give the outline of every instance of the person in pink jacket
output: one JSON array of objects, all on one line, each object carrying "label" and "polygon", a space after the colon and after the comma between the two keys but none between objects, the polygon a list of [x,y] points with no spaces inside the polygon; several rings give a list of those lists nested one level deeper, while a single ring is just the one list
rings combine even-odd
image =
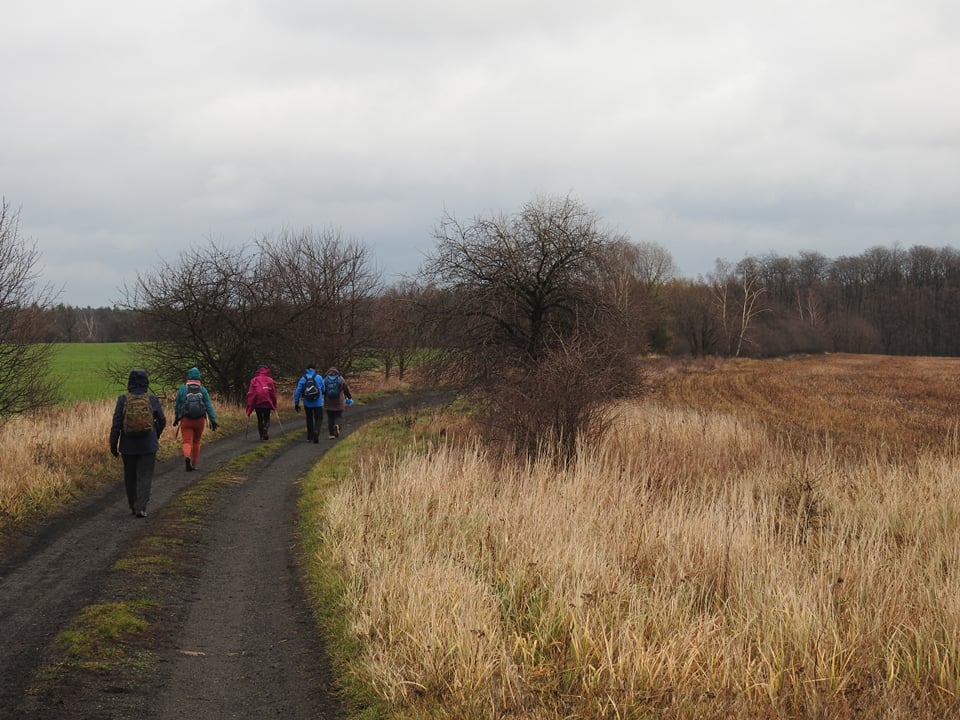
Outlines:
[{"label": "person in pink jacket", "polygon": [[270,413],[277,410],[277,397],[276,384],[270,373],[269,367],[265,365],[260,365],[249,384],[246,399],[246,414],[248,418],[252,412],[256,412],[259,435],[261,440],[269,440]]}]

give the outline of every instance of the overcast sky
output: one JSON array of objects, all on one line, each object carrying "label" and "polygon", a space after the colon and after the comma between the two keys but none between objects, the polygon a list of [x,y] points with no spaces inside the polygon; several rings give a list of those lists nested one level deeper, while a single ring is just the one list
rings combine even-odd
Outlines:
[{"label": "overcast sky", "polygon": [[715,259],[815,250],[831,258],[859,254],[872,246],[960,245],[960,4],[951,0],[704,0],[364,1],[252,0],[130,1],[16,0],[5,4],[0,27],[0,193],[20,215],[20,237],[36,243],[44,279],[71,305],[112,305],[138,273],[211,240],[237,246],[284,229],[334,228],[364,244],[387,279],[415,271],[434,246],[432,231],[445,211],[463,220],[495,212],[512,213],[537,196],[570,194],[594,211],[611,230],[667,248],[683,276],[694,278],[713,269]]}]

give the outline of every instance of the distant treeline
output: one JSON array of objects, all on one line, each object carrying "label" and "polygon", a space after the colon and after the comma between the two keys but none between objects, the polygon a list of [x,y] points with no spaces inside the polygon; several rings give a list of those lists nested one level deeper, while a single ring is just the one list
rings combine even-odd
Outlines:
[{"label": "distant treeline", "polygon": [[154,339],[150,337],[150,331],[140,319],[137,311],[107,307],[76,307],[62,304],[58,304],[46,310],[44,314],[47,320],[43,342],[83,343],[96,342],[133,342]]},{"label": "distant treeline", "polygon": [[909,249],[874,247],[859,255],[830,259],[819,253],[805,252],[793,257],[772,254],[746,258],[734,266],[718,261],[716,272],[696,282],[675,281],[667,297],[665,320],[675,352],[705,355],[737,355],[735,341],[742,322],[747,324],[741,355],[780,356],[797,352],[845,352],[927,356],[960,356],[960,250],[914,246]]},{"label": "distant treeline", "polygon": [[[776,356],[799,352],[848,352],[905,355],[960,356],[960,250],[914,246],[909,249],[874,247],[859,255],[832,259],[812,251],[793,256],[770,254],[748,257],[735,264],[718,260],[714,272],[692,279],[637,272],[635,289],[648,298],[642,305],[646,316],[636,327],[646,327],[646,345],[653,351],[677,355]],[[155,340],[150,327],[135,309],[79,307],[59,304],[46,310],[46,342],[122,342]],[[423,291],[410,283],[385,289],[381,296],[394,304],[399,296]]]}]

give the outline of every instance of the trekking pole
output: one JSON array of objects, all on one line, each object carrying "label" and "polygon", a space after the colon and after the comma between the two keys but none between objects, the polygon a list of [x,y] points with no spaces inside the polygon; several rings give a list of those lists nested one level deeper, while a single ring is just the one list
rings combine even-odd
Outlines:
[{"label": "trekking pole", "polygon": [[248,416],[248,421],[245,427],[245,432],[244,439],[247,440],[250,426],[250,421],[251,417],[248,413],[247,418]]},{"label": "trekking pole", "polygon": [[282,433],[286,433],[285,432],[279,413],[278,409],[275,410],[276,417]]}]

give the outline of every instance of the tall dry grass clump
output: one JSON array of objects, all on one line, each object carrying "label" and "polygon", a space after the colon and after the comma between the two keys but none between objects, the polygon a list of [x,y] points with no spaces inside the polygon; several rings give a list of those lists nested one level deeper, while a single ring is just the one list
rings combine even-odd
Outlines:
[{"label": "tall dry grass clump", "polygon": [[17,522],[61,504],[91,485],[105,470],[110,458],[107,439],[115,401],[82,402],[69,408],[58,408],[12,417],[0,426],[0,522]]},{"label": "tall dry grass clump", "polygon": [[574,463],[562,470],[548,457],[516,467],[493,462],[479,447],[446,448],[393,463],[362,466],[324,504],[325,549],[345,574],[352,630],[363,646],[363,676],[399,711],[454,718],[597,718],[944,717],[955,711],[960,680],[960,467],[956,445],[901,462],[841,459],[824,443],[803,448],[776,442],[760,425],[717,412],[635,405],[621,407],[612,430],[598,445],[581,447]]}]

